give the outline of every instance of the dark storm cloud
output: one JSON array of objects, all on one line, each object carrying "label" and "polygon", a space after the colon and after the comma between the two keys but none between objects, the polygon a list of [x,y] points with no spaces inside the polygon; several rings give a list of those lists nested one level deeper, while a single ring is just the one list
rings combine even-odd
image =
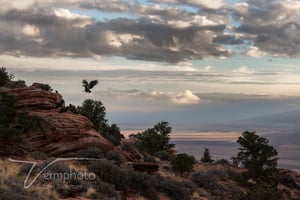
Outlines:
[{"label": "dark storm cloud", "polygon": [[300,57],[300,23],[288,23],[281,26],[276,25],[258,26],[254,26],[244,25],[238,28],[237,31],[253,35],[257,36],[253,39],[255,46],[259,47],[262,51],[268,52],[274,55],[283,56]]},{"label": "dark storm cloud", "polygon": [[[81,26],[91,23],[90,18],[79,17],[70,19],[58,16],[56,12],[60,12],[62,16],[65,10],[55,10],[40,8],[42,9],[18,10],[11,10],[1,15],[0,16],[0,26],[2,34],[0,34],[1,47],[0,50],[2,54],[9,54],[17,56],[20,55],[26,55],[42,57],[53,56],[64,56],[71,54],[74,56],[80,56],[87,55],[86,52],[85,31]],[[28,28],[32,29],[29,33],[25,30]]]},{"label": "dark storm cloud", "polygon": [[[109,30],[118,35],[127,34],[138,36],[138,38],[134,39],[129,43],[125,43],[120,40],[121,45],[119,48],[115,48],[115,53],[120,54],[120,55],[131,59],[152,60],[157,61],[178,62],[187,59],[191,59],[202,58],[208,56],[229,56],[230,52],[218,48],[219,46],[212,43],[212,32],[221,32],[225,29],[224,25],[196,27],[178,28],[162,24],[155,24],[151,23],[145,19],[140,21],[124,19],[116,19],[118,20],[113,20],[108,23],[99,23],[91,27],[89,38],[95,38],[90,40],[95,42],[100,35],[98,34]],[[101,40],[100,43],[92,43],[92,48],[97,55],[103,53],[101,49]]]},{"label": "dark storm cloud", "polygon": [[281,56],[300,57],[300,23],[299,19],[300,13],[300,1],[294,0],[285,1],[255,0],[248,0],[248,7],[247,11],[241,12],[237,11],[233,13],[240,25],[237,27],[236,31],[245,34],[246,38],[253,41],[254,45],[260,49],[272,55]]},{"label": "dark storm cloud", "polygon": [[[26,55],[40,57],[62,56],[81,57],[108,56],[119,56],[131,59],[157,61],[173,63],[194,59],[201,59],[207,57],[228,57],[233,54],[230,50],[226,49],[221,45],[245,45],[251,43],[258,48],[272,55],[300,57],[300,37],[299,18],[300,2],[295,0],[277,1],[265,1],[251,0],[243,4],[225,4],[223,0],[219,0],[212,4],[208,1],[184,1],[168,0],[157,2],[159,4],[145,4],[120,1],[79,1],[71,0],[63,2],[69,7],[73,1],[73,8],[94,9],[109,13],[121,12],[131,14],[135,19],[120,18],[116,16],[113,20],[96,21],[86,16],[72,13],[68,10],[60,8],[62,3],[47,1],[43,3],[31,3],[37,7],[30,6],[23,9],[12,9],[0,10],[0,53],[17,56]],[[198,8],[197,12],[181,7],[182,4]],[[179,5],[167,7],[159,3],[165,3]],[[234,17],[234,21],[230,20],[230,16]]]},{"label": "dark storm cloud", "polygon": [[237,36],[229,35],[222,35],[215,37],[213,40],[213,42],[219,44],[234,45],[239,45],[244,43],[244,39],[236,37]]},{"label": "dark storm cloud", "polygon": [[[73,56],[84,57],[91,56],[95,54],[109,56],[122,56],[131,59],[160,61],[171,62],[177,62],[188,59],[197,59],[209,56],[230,56],[229,52],[212,42],[212,33],[222,33],[225,27],[224,25],[212,25],[196,27],[179,28],[171,26],[167,24],[157,24],[150,21],[146,18],[137,20],[121,18],[104,22],[94,23],[91,19],[75,15],[74,16],[66,10],[38,9],[30,10],[11,10],[0,16],[1,22],[1,31],[5,33],[0,35],[1,46],[1,53],[16,55],[47,56]],[[23,34],[19,31],[26,25],[33,26],[39,32],[34,35]]]}]

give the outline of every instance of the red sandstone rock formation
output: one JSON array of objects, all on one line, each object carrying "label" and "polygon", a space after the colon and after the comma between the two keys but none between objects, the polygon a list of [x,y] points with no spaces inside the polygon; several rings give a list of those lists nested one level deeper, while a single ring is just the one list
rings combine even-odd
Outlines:
[{"label": "red sandstone rock formation", "polygon": [[[1,90],[9,93],[17,97],[17,104],[18,112],[27,112],[29,116],[34,116],[38,119],[37,126],[32,129],[27,133],[23,133],[18,141],[14,145],[14,149],[17,149],[16,154],[18,155],[36,151],[44,153],[49,156],[76,156],[76,151],[84,149],[91,146],[96,146],[104,152],[108,152],[117,148],[93,129],[93,124],[84,116],[70,112],[59,113],[58,111],[65,105],[61,105],[62,99],[62,95],[55,92],[55,93],[33,87],[28,87],[26,88],[21,88],[13,89],[1,88]],[[0,155],[14,154],[5,144],[0,144]]]},{"label": "red sandstone rock formation", "polygon": [[35,150],[44,152],[50,156],[75,156],[77,151],[92,146],[98,147],[100,149],[104,152],[107,152],[115,149],[115,146],[107,140],[94,130],[91,122],[85,117],[81,115],[75,114],[69,112],[63,113],[51,112],[31,111],[29,115],[35,116],[41,119],[40,124],[40,128],[35,131],[30,133],[30,137],[23,136],[22,140],[27,147],[28,145]]},{"label": "red sandstone rock formation", "polygon": [[57,109],[59,106],[59,104],[62,100],[63,99],[61,94],[57,93],[53,93],[48,91],[33,87],[29,87],[27,88],[19,88],[10,90],[9,93],[12,94],[17,97],[17,108],[23,110],[46,110]]}]

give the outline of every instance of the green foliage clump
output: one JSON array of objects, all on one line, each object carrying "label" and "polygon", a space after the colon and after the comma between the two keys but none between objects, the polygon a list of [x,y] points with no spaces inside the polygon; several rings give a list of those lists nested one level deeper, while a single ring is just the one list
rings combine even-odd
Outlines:
[{"label": "green foliage clump", "polygon": [[104,181],[114,185],[115,186],[117,190],[125,191],[127,190],[129,185],[129,181],[127,171],[117,166],[111,161],[109,161],[105,159],[101,159],[93,162],[88,166],[90,172],[91,172],[95,173],[97,177]]},{"label": "green foliage clump", "polygon": [[7,87],[12,88],[22,88],[27,87],[27,86],[24,80],[19,80],[15,81],[10,81],[4,85]]},{"label": "green foliage clump", "polygon": [[78,106],[77,109],[79,113],[80,114],[88,118],[93,124],[95,128],[100,134],[111,142],[115,145],[119,145],[121,141],[121,139],[125,137],[120,133],[120,131],[119,127],[115,124],[110,125],[107,123],[106,114],[105,108],[101,101],[97,101],[90,99],[88,99],[83,102],[82,106]]},{"label": "green foliage clump", "polygon": [[166,121],[162,121],[157,124],[152,128],[150,128],[141,133],[132,136],[136,139],[135,145],[140,149],[140,150],[150,154],[150,155],[154,155],[158,152],[162,151],[166,151],[171,152],[175,145],[170,143],[170,138],[169,134],[171,133],[172,129]]},{"label": "green foliage clump", "polygon": [[237,141],[240,145],[239,152],[237,158],[243,165],[248,171],[246,175],[252,178],[257,181],[265,180],[272,175],[275,170],[276,172],[277,162],[278,158],[276,157],[278,153],[274,147],[269,145],[269,141],[265,138],[264,138],[252,132],[247,131],[242,133],[242,136],[239,137]]},{"label": "green foliage clump", "polygon": [[217,178],[215,176],[211,176],[211,174],[207,172],[197,172],[192,174],[191,179],[197,186],[202,187],[206,189],[212,189],[216,187],[217,185]]},{"label": "green foliage clump", "polygon": [[41,119],[39,117],[27,114],[29,113],[27,112],[22,112],[17,114],[17,122],[22,126],[23,130],[24,133],[25,131],[25,133],[32,129],[39,127],[40,121]]},{"label": "green foliage clump", "polygon": [[0,123],[3,124],[7,124],[13,121],[16,115],[16,104],[17,100],[16,97],[7,93],[0,93]]},{"label": "green foliage clump", "polygon": [[131,142],[123,141],[120,146],[123,151],[134,152],[138,152],[138,151],[135,145]]},{"label": "green foliage clump", "polygon": [[175,181],[168,178],[166,178],[158,177],[158,190],[166,194],[173,200],[189,200],[190,198],[190,194],[188,190],[187,191],[186,186],[190,186],[193,187],[192,184],[189,184]]},{"label": "green foliage clump", "polygon": [[201,158],[201,162],[204,163],[212,163],[213,161],[211,158],[211,156],[208,148],[205,148],[204,153],[203,151],[203,156]]},{"label": "green foliage clump", "polygon": [[171,162],[172,169],[177,173],[181,174],[181,175],[186,172],[191,172],[193,170],[193,166],[195,162],[195,158],[194,157],[184,153],[183,153],[175,156],[175,157]]},{"label": "green foliage clump", "polygon": [[167,151],[162,151],[158,152],[154,155],[159,158],[161,159],[159,160],[165,160],[170,161],[175,157],[174,154],[171,153]]},{"label": "green foliage clump", "polygon": [[20,134],[20,130],[15,128],[12,126],[10,126],[10,124],[14,123],[16,115],[16,98],[13,96],[6,93],[1,93],[0,96],[0,139],[3,141],[7,141],[16,139],[19,134]]},{"label": "green foliage clump", "polygon": [[230,161],[226,159],[222,159],[224,158],[220,159],[219,159],[214,162],[216,164],[227,165],[227,166],[231,165]]},{"label": "green foliage clump", "polygon": [[120,200],[121,198],[120,193],[116,191],[114,185],[108,183],[101,180],[102,179],[97,178],[92,182],[94,189],[95,187],[96,193],[92,194],[92,198],[96,200],[102,199],[105,200],[110,200],[108,199],[116,200]]},{"label": "green foliage clump", "polygon": [[105,118],[106,114],[105,110],[106,110],[104,106],[101,101],[97,101],[90,99],[88,99],[83,102],[82,106],[78,106],[77,109],[80,114],[86,117],[92,122],[94,126],[97,131],[103,132],[105,125],[107,121]]},{"label": "green foliage clump", "polygon": [[106,153],[106,158],[109,160],[111,160],[115,162],[115,164],[117,164],[119,166],[124,163],[123,157],[122,156],[120,152],[118,151],[110,151]]},{"label": "green foliage clump", "polygon": [[131,169],[123,169],[117,166],[113,162],[103,159],[91,163],[88,167],[89,171],[95,173],[97,178],[114,186],[116,190],[123,191],[133,190],[139,194],[151,200],[159,200],[158,196],[157,191],[163,192],[169,196],[173,199],[178,199],[189,200],[189,193],[184,184],[169,179],[158,175],[150,175],[146,173],[142,173],[134,171]]},{"label": "green foliage clump", "polygon": [[120,129],[116,124],[114,124],[110,125],[106,124],[102,135],[116,146],[120,144],[121,140],[125,137],[121,134]]},{"label": "green foliage clump", "polygon": [[84,158],[92,158],[99,159],[104,157],[104,154],[99,148],[92,146],[90,147],[89,147],[85,149],[81,150],[78,152],[78,156]]},{"label": "green foliage clump", "polygon": [[282,194],[281,192],[277,190],[276,186],[269,184],[265,183],[261,183],[253,186],[252,187],[248,192],[242,193],[240,195],[239,200],[267,200],[265,199],[272,200],[278,200],[282,199]]},{"label": "green foliage clump", "polygon": [[22,186],[24,185],[19,184],[19,181],[12,178],[9,179],[11,180],[5,179],[1,176],[0,179],[1,186],[0,189],[0,199],[3,200],[24,200],[33,199],[46,200],[51,199],[55,200],[56,198],[52,196],[52,195],[48,193],[44,194],[41,193],[36,191],[31,191],[27,190]]},{"label": "green foliage clump", "polygon": [[32,85],[37,88],[39,88],[46,91],[52,92],[53,91],[52,87],[48,84],[38,83],[33,83]]},{"label": "green foliage clump", "polygon": [[225,185],[219,184],[219,181],[227,181],[229,178],[229,170],[224,168],[220,168],[222,169],[213,169],[206,171],[200,171],[192,174],[191,179],[197,186],[205,189],[208,193],[206,196],[211,197],[208,199],[229,199],[229,197],[233,199],[237,199],[237,195],[238,195],[240,191],[238,187],[234,185]]},{"label": "green foliage clump", "polygon": [[141,173],[130,170],[129,169],[128,174],[130,187],[136,190],[138,193],[147,198],[150,200],[156,200],[158,199],[158,195],[156,191],[156,188],[158,183],[156,177],[150,175],[146,173]]},{"label": "green foliage clump", "polygon": [[14,75],[10,73],[7,72],[5,67],[1,67],[0,70],[0,87],[5,85],[11,81],[14,77]]},{"label": "green foliage clump", "polygon": [[[89,147],[85,149],[80,150],[77,155],[77,156],[81,158],[98,159],[104,158],[105,155],[104,154],[100,149],[94,146],[90,146],[92,147]],[[89,164],[94,162],[96,161],[90,160],[81,160],[80,162],[84,164]]]}]

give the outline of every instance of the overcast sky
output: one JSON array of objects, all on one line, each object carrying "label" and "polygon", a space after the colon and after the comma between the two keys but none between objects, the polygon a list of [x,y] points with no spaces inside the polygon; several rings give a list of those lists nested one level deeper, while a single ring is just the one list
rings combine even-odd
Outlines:
[{"label": "overcast sky", "polygon": [[[106,107],[110,121],[118,123],[154,123],[161,120],[166,120],[172,123],[189,122],[212,123],[242,119],[300,109],[300,0],[167,0],[134,0],[130,1],[108,0],[18,0],[11,1],[0,0],[0,64],[15,74],[17,79],[24,79],[29,85],[34,82],[48,83],[63,94],[67,103],[80,104],[84,99],[91,98],[102,101]],[[99,83],[93,90],[93,94],[84,94],[81,85],[81,79],[98,79]]]}]

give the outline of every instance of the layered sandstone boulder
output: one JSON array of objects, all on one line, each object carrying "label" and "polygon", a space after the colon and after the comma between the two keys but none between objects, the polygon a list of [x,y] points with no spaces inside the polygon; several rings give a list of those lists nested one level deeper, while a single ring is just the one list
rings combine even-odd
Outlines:
[{"label": "layered sandstone boulder", "polygon": [[91,146],[94,146],[100,149],[104,152],[115,150],[116,147],[110,142],[99,134],[94,128],[90,120],[83,116],[69,111],[59,112],[64,106],[62,95],[57,92],[51,92],[32,86],[31,87],[11,89],[2,89],[2,91],[16,96],[17,102],[17,109],[19,113],[25,113],[28,118],[34,119],[34,125],[28,130],[20,134],[20,138],[14,143],[14,151],[10,151],[9,145],[1,144],[0,147],[0,155],[6,155],[10,154],[24,155],[30,152],[42,152],[49,156],[76,156],[76,152]]},{"label": "layered sandstone boulder", "polygon": [[104,152],[112,151],[116,148],[115,146],[99,134],[93,127],[92,123],[85,117],[81,115],[75,114],[70,112],[60,113],[56,112],[52,112],[31,111],[29,114],[38,118],[41,119],[38,126],[39,128],[31,132],[29,137],[24,134],[22,140],[26,146],[29,146],[35,150],[44,152],[50,156],[75,156],[77,151],[87,148],[91,146],[94,146],[100,149]]},{"label": "layered sandstone boulder", "polygon": [[34,87],[29,87],[25,88],[18,88],[10,90],[9,89],[9,93],[17,97],[17,108],[21,110],[49,110],[56,109],[60,107],[64,106],[62,95],[58,93],[55,93],[38,88]]}]

